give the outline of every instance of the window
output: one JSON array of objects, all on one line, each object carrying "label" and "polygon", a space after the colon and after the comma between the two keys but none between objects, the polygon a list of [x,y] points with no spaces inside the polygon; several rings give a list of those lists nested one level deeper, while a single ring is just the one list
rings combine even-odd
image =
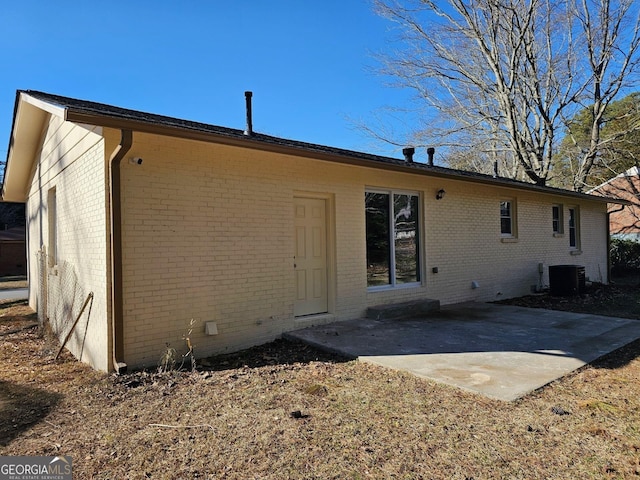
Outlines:
[{"label": "window", "polygon": [[554,234],[564,234],[563,217],[563,206],[558,204],[552,206],[552,228]]},{"label": "window", "polygon": [[57,252],[58,248],[57,216],[56,193],[56,189],[55,187],[48,190],[47,203],[48,208],[47,212],[48,234],[48,252],[49,266],[52,267],[58,264]]},{"label": "window", "polygon": [[568,209],[569,215],[569,220],[568,224],[569,232],[569,244],[571,249],[580,250],[579,220],[579,211],[577,207],[571,207]]},{"label": "window", "polygon": [[368,287],[388,286],[395,286],[420,282],[420,266],[419,213],[419,196],[415,193],[408,193],[376,191],[366,191],[365,196],[366,230],[367,282]]},{"label": "window", "polygon": [[515,224],[515,202],[508,200],[504,200],[500,202],[500,219],[501,237],[516,237]]}]

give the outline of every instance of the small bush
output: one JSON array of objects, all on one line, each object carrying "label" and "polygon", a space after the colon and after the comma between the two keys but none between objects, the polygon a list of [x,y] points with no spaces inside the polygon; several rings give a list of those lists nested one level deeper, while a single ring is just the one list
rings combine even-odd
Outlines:
[{"label": "small bush", "polygon": [[614,270],[618,272],[628,272],[634,270],[640,270],[640,243],[630,240],[616,239],[612,239],[610,245],[611,265]]}]

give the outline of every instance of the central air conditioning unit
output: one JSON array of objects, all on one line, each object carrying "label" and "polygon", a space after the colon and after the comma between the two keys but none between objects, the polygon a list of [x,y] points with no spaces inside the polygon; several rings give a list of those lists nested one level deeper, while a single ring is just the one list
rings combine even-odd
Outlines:
[{"label": "central air conditioning unit", "polygon": [[582,294],[586,292],[586,284],[585,267],[577,265],[555,265],[549,267],[549,272],[550,294],[556,296],[568,296]]}]

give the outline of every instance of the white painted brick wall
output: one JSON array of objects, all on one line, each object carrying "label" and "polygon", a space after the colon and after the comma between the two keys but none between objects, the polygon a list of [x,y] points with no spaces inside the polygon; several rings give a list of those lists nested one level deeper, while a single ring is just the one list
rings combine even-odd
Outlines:
[{"label": "white painted brick wall", "polygon": [[[336,320],[362,316],[366,306],[426,297],[439,299],[443,304],[471,300],[485,301],[525,294],[538,282],[538,262],[545,263],[544,284],[548,284],[549,264],[585,264],[590,280],[606,280],[606,205],[580,201],[582,255],[570,255],[568,233],[559,239],[551,233],[551,204],[564,204],[565,233],[568,229],[568,207],[577,204],[564,198],[428,177],[368,169],[189,141],[134,133],[134,147],[128,155],[144,157],[140,167],[123,161],[125,360],[133,366],[155,366],[167,344],[183,352],[190,319],[197,321],[191,337],[198,356],[235,350],[267,341],[296,326],[293,316],[293,197],[307,193],[327,197],[331,208],[335,296],[330,312]],[[109,353],[107,297],[107,249],[106,160],[118,140],[115,131],[100,132],[53,118],[46,132],[38,166],[34,174],[28,201],[30,255],[47,242],[47,191],[57,187],[59,259],[73,266],[81,290],[95,293],[86,338],[82,321],[69,346],[73,353],[99,369],[107,369]],[[372,292],[366,290],[364,192],[367,187],[417,191],[422,199],[424,272],[422,286]],[[518,238],[516,243],[502,243],[499,231],[499,200],[508,198],[516,202]],[[205,336],[204,322],[216,321],[220,335]],[[37,279],[37,262],[30,258],[30,278]],[[444,187],[446,198],[436,202],[434,193]],[[33,280],[30,301],[35,307],[37,294]],[[472,290],[471,281],[476,281],[481,287]]]},{"label": "white painted brick wall", "polygon": [[[605,204],[581,202],[582,255],[570,256],[567,237],[554,238],[551,231],[551,204],[563,203],[565,207],[572,203],[563,198],[473,184],[362,168],[184,140],[136,134],[130,155],[144,158],[143,166],[123,164],[125,360],[132,365],[155,366],[167,344],[183,352],[190,318],[197,320],[191,338],[198,356],[231,351],[267,341],[295,327],[293,315],[293,225],[292,204],[294,196],[305,192],[328,195],[334,205],[335,245],[335,320],[361,316],[366,306],[425,297],[439,299],[443,304],[471,300],[493,300],[528,293],[531,285],[538,284],[538,264],[578,263],[586,266],[589,278],[598,279],[606,269],[605,233],[606,225]],[[421,287],[367,293],[366,280],[364,196],[366,187],[420,191],[423,202],[425,268]],[[499,227],[499,201],[505,197],[517,201],[518,243],[501,243]],[[218,326],[218,336],[204,335],[204,322],[215,321]],[[435,192],[442,187],[448,192],[443,200],[435,201]],[[471,281],[477,281],[481,288],[471,289]],[[544,283],[549,283],[545,268]],[[438,274],[430,272],[437,265]]]},{"label": "white painted brick wall", "polygon": [[[51,323],[61,338],[69,330],[88,292],[94,292],[94,299],[90,311],[86,310],[67,346],[74,355],[98,369],[104,370],[108,368],[108,349],[106,267],[107,259],[105,185],[105,160],[104,143],[100,128],[75,125],[52,116],[45,132],[37,166],[32,179],[27,201],[29,246],[30,306],[37,308],[39,274],[36,253],[43,245],[48,246],[48,191],[55,186],[57,201],[58,265],[66,264],[77,280],[73,282],[72,288],[65,288],[63,296],[49,299],[49,306],[54,307],[57,303],[62,309],[49,308],[53,317]],[[50,291],[57,291],[60,282],[67,282],[59,275],[49,275]]]}]

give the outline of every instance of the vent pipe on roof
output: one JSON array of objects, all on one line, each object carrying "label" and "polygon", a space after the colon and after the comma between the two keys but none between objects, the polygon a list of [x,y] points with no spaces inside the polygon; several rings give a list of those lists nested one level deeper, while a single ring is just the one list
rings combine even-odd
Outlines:
[{"label": "vent pipe on roof", "polygon": [[428,160],[428,164],[429,166],[433,166],[434,164],[434,158],[435,148],[431,147],[429,147],[428,149],[427,147]]},{"label": "vent pipe on roof", "polygon": [[403,148],[402,152],[404,156],[407,163],[413,163],[413,156],[415,152],[415,148],[411,147],[405,147],[407,148]]},{"label": "vent pipe on roof", "polygon": [[246,109],[246,128],[243,135],[253,136],[252,119],[252,91],[245,91]]}]

